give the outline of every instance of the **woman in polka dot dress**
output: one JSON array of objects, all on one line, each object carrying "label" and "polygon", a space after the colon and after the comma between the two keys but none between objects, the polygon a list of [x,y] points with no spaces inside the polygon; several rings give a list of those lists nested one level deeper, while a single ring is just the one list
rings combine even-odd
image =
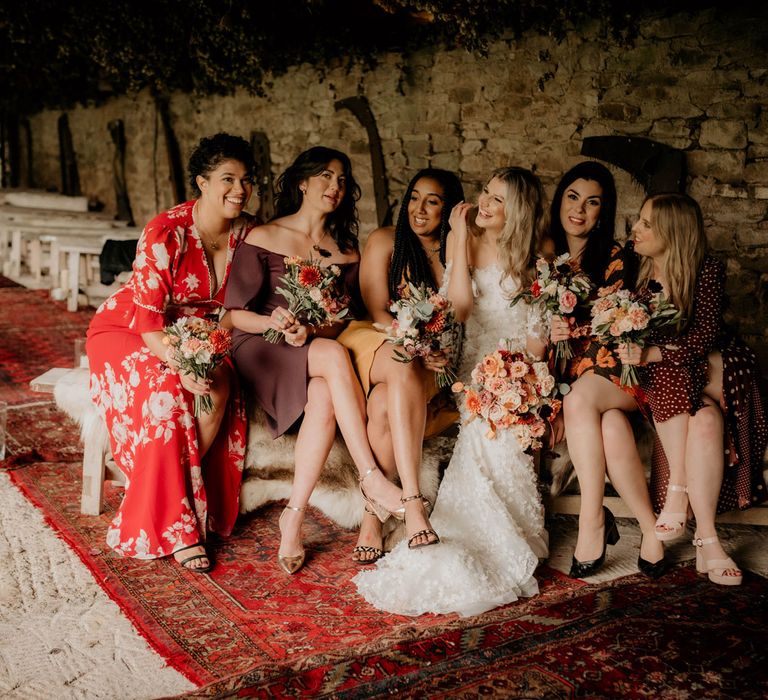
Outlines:
[{"label": "woman in polka dot dress", "polygon": [[723,264],[707,254],[701,211],[697,203],[684,194],[665,194],[648,197],[641,210],[639,220],[633,229],[636,251],[642,258],[639,280],[640,289],[655,279],[685,316],[680,327],[669,326],[653,335],[644,349],[631,344],[618,352],[623,363],[646,365],[640,375],[659,438],[653,468],[656,501],[665,500],[656,527],[657,538],[666,541],[684,534],[689,506],[696,520],[695,544],[698,571],[707,573],[711,581],[724,585],[740,585],[743,574],[723,550],[715,530],[715,513],[737,507],[744,509],[767,498],[762,469],[768,431],[756,380],[758,372],[755,357],[748,348],[725,328],[722,318],[725,277]]}]

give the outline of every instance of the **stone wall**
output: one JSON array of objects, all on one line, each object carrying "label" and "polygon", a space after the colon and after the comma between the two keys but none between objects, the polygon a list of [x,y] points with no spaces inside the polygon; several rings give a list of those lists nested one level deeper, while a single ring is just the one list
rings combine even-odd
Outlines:
[{"label": "stone wall", "polygon": [[[354,95],[366,95],[376,118],[382,141],[391,197],[397,200],[415,169],[431,165],[458,171],[471,198],[492,169],[509,163],[536,168],[551,193],[560,174],[578,161],[583,137],[601,135],[643,136],[685,151],[688,169],[688,190],[702,205],[711,246],[728,262],[731,318],[760,356],[764,370],[768,370],[768,73],[768,24],[760,11],[712,11],[646,19],[638,25],[638,38],[629,46],[621,46],[603,33],[597,23],[572,32],[561,42],[533,35],[493,44],[485,57],[428,48],[410,55],[384,54],[375,69],[327,67],[322,76],[314,66],[302,65],[272,80],[265,99],[246,95],[202,98],[179,94],[171,99],[172,120],[185,159],[200,136],[223,130],[248,136],[252,130],[264,131],[270,139],[274,174],[279,173],[303,148],[320,143],[350,152],[364,192],[361,208],[363,238],[376,224],[366,132],[348,111],[335,112],[334,101]],[[118,117],[125,121],[128,146],[127,183],[135,217],[140,223],[173,203],[162,132],[152,99],[146,94],[112,100],[102,107],[74,109],[69,115],[83,191],[115,210],[112,182],[112,145],[106,123]],[[57,187],[59,174],[56,114],[48,111],[32,118],[35,177],[41,186]],[[619,187],[619,230],[623,236],[643,197],[642,189],[625,172],[613,167]]]}]

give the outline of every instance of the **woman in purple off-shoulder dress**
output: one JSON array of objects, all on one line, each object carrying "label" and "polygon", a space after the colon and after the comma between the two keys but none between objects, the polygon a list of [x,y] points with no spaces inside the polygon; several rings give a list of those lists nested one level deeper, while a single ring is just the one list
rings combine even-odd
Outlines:
[{"label": "woman in purple off-shoulder dress", "polygon": [[[351,297],[359,299],[357,276],[359,261],[356,204],[360,191],[352,175],[349,158],[341,152],[323,147],[314,147],[301,154],[279,178],[275,220],[253,229],[235,253],[225,305],[231,311],[234,328],[233,357],[248,399],[254,400],[264,411],[275,438],[289,430],[297,430],[294,479],[290,499],[280,518],[281,539],[277,564],[290,575],[302,568],[305,554],[301,539],[303,515],[333,442],[337,422],[358,471],[363,495],[382,521],[401,507],[401,490],[388,480],[378,468],[367,439],[365,400],[346,349],[334,340],[344,324],[318,328],[294,316],[275,289],[285,271],[284,257],[320,258],[323,265],[338,265]],[[269,343],[262,335],[270,328],[285,334],[278,344]]]}]

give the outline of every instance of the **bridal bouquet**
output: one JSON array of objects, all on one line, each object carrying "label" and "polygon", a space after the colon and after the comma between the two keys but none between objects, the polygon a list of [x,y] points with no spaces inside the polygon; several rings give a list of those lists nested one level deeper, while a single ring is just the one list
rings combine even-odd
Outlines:
[{"label": "bridal bouquet", "polygon": [[[205,379],[212,370],[219,365],[229,353],[231,345],[231,334],[229,330],[220,327],[218,323],[200,317],[183,317],[164,329],[165,335],[163,341],[169,348],[169,357],[177,366],[179,371],[194,375],[197,380]],[[194,416],[200,416],[202,412],[210,413],[214,407],[210,396],[194,395]]]},{"label": "bridal bouquet", "polygon": [[561,406],[561,400],[554,398],[556,380],[550,373],[546,362],[533,360],[526,353],[510,351],[505,340],[501,340],[498,349],[484,356],[471,373],[471,383],[467,385],[457,382],[453,388],[454,392],[464,394],[465,406],[470,414],[470,421],[479,418],[490,425],[485,437],[495,439],[499,429],[512,430],[518,442],[527,453],[541,447],[541,439],[545,433],[547,423],[553,421]]},{"label": "bridal bouquet", "polygon": [[[418,287],[409,282],[398,300],[391,303],[389,309],[396,317],[390,326],[375,325],[386,332],[388,341],[403,349],[395,350],[396,360],[407,363],[418,357],[424,357],[432,353],[443,351],[451,358],[457,358],[461,335],[461,327],[456,321],[450,300],[423,285]],[[453,369],[448,366],[436,374],[437,387],[443,388],[452,385],[456,378]]]},{"label": "bridal bouquet", "polygon": [[[529,288],[517,294],[511,301],[511,307],[523,299],[532,304],[538,304],[552,314],[568,318],[572,315],[575,309],[586,302],[592,289],[592,284],[588,276],[580,270],[577,263],[570,258],[570,254],[565,253],[550,261],[540,257],[536,263],[536,277]],[[556,342],[555,351],[555,360],[569,359],[573,356],[569,341],[565,340]]]},{"label": "bridal bouquet", "polygon": [[[666,325],[678,322],[681,316],[679,312],[660,291],[653,291],[642,295],[622,289],[616,291],[610,287],[599,290],[597,299],[592,303],[592,334],[605,344],[621,345],[627,343],[634,343],[642,347],[648,335],[653,331]],[[636,367],[632,365],[622,365],[620,381],[622,386],[634,386],[638,384]]]},{"label": "bridal bouquet", "polygon": [[[319,261],[312,259],[307,260],[293,256],[284,258],[286,270],[276,291],[287,300],[289,310],[298,320],[320,326],[330,325],[343,319],[348,313],[349,297],[340,293],[339,286],[340,269],[337,265],[321,266]],[[270,328],[262,336],[271,343],[278,343],[284,337],[282,331]]]}]

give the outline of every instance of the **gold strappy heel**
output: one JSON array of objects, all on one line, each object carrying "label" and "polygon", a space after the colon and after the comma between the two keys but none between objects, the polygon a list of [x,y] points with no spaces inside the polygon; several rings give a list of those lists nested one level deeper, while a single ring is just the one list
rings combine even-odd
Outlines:
[{"label": "gold strappy heel", "polygon": [[[305,552],[303,547],[301,553],[298,555],[284,557],[280,555],[278,549],[278,563],[281,569],[286,573],[290,575],[294,574],[303,566],[305,559]],[[279,523],[287,510],[292,510],[296,512],[302,512],[306,511],[306,507],[296,507],[288,505],[283,509],[279,518]]]},{"label": "gold strappy heel", "polygon": [[368,497],[363,487],[363,483],[368,476],[376,471],[380,471],[377,467],[373,467],[366,472],[363,476],[358,479],[360,492],[365,502],[370,508],[369,512],[373,512],[379,520],[383,523],[391,516],[394,515],[398,517],[397,512],[390,511],[385,507],[374,500]]}]

